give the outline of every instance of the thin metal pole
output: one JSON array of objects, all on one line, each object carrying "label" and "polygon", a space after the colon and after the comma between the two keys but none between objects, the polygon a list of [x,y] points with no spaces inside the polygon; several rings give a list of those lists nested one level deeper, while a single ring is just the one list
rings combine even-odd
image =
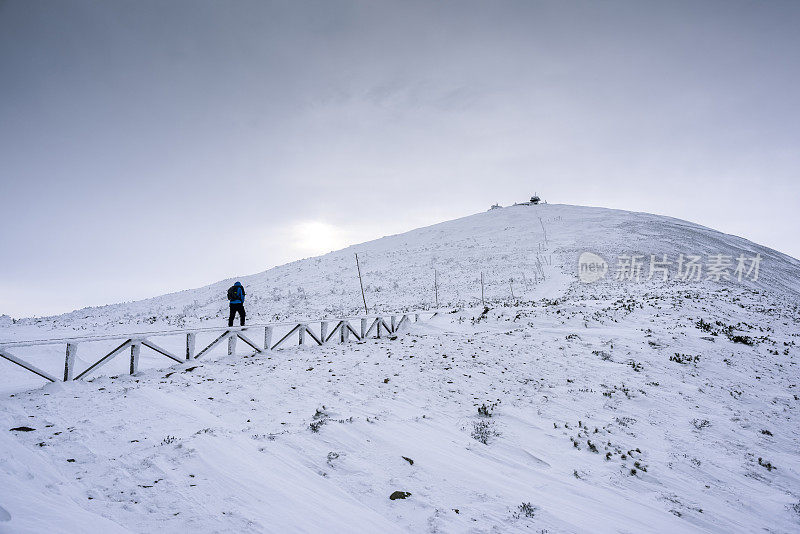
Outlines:
[{"label": "thin metal pole", "polygon": [[363,304],[364,304],[365,314],[368,314],[368,310],[365,298],[365,294],[364,291],[362,278],[360,269],[360,265],[357,253],[355,253],[355,256],[356,260],[359,279],[361,289]]},{"label": "thin metal pole", "polygon": [[484,288],[484,276],[482,271],[481,274],[481,298],[482,304],[485,308]]}]

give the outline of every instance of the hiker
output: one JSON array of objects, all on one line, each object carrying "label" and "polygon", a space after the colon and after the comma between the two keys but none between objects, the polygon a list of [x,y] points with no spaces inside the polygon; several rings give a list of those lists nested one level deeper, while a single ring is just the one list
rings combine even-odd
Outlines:
[{"label": "hiker", "polygon": [[245,310],[243,304],[245,297],[245,292],[241,283],[237,281],[234,285],[229,288],[227,292],[227,297],[230,302],[230,312],[228,324],[229,328],[233,326],[234,317],[238,311],[239,314],[241,327],[245,325]]}]

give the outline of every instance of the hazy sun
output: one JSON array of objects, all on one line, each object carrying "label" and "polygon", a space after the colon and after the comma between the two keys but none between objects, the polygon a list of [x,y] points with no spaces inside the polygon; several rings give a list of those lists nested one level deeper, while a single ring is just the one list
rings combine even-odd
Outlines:
[{"label": "hazy sun", "polygon": [[293,246],[297,251],[304,254],[315,255],[324,253],[343,248],[348,245],[346,237],[346,233],[343,229],[322,221],[302,221],[294,224],[292,228]]}]

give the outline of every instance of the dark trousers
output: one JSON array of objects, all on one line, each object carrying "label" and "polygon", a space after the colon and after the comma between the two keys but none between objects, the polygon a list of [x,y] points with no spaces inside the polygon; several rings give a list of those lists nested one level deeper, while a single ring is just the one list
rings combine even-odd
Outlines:
[{"label": "dark trousers", "polygon": [[240,325],[243,326],[245,325],[245,315],[246,315],[243,303],[230,303],[230,314],[228,324],[229,327],[233,326],[234,319],[237,312],[239,313],[240,321]]}]

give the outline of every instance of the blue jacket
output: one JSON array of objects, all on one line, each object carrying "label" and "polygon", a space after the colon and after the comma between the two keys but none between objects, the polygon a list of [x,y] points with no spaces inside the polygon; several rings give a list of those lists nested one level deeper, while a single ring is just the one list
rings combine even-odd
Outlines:
[{"label": "blue jacket", "polygon": [[236,288],[236,293],[238,297],[237,299],[230,300],[230,304],[243,304],[245,297],[245,292],[241,283],[237,281],[234,285],[237,289]]}]

